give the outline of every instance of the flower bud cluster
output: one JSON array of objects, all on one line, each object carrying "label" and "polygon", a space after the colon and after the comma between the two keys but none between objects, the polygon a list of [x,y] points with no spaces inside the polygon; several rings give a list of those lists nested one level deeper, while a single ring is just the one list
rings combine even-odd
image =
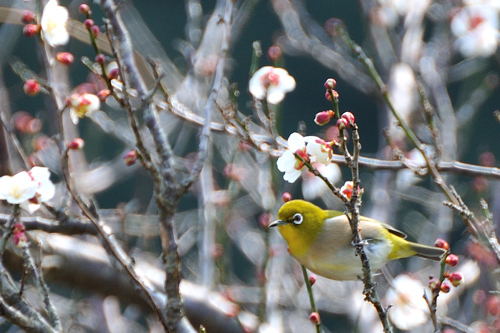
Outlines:
[{"label": "flower bud cluster", "polygon": [[[428,286],[434,291],[440,291],[444,293],[450,292],[451,286],[456,287],[464,283],[464,275],[460,272],[452,272],[446,271],[443,276],[443,280],[441,282],[438,278],[430,277]],[[457,255],[453,254],[448,254],[446,257],[445,262],[447,266],[454,267],[458,265],[459,259]],[[435,247],[441,248],[448,251],[450,247],[448,243],[444,239],[438,238],[435,243]]]}]

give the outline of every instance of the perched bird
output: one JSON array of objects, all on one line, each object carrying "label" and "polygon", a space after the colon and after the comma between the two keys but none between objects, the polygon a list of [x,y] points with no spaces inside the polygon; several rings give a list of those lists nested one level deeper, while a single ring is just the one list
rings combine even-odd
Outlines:
[{"label": "perched bird", "polygon": [[[271,223],[269,227],[278,227],[280,232],[288,244],[290,253],[302,264],[311,271],[324,277],[336,280],[356,280],[362,276],[362,267],[360,258],[355,255],[355,248],[351,245],[352,233],[348,219],[344,213],[338,211],[324,210],[309,202],[302,200],[292,200],[285,203],[278,212],[278,220]],[[361,235],[366,244],[363,248],[369,259],[372,270],[378,270],[390,260],[416,256],[439,261],[445,253],[444,249],[420,244],[408,241],[405,234],[391,226],[360,215],[359,226]]]}]

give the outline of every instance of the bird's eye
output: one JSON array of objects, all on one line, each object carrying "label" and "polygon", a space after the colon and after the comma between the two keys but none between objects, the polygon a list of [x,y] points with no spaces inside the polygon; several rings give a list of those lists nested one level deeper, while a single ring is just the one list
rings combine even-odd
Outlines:
[{"label": "bird's eye", "polygon": [[298,213],[296,213],[293,217],[293,223],[297,225],[301,224],[303,222],[303,218],[302,214]]}]

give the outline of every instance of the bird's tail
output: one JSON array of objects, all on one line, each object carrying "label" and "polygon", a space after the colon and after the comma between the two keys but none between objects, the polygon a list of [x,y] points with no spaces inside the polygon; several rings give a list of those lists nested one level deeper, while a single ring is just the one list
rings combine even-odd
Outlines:
[{"label": "bird's tail", "polygon": [[441,260],[443,256],[446,252],[446,250],[437,247],[429,246],[411,242],[409,242],[409,244],[412,250],[416,252],[416,256],[432,260],[439,261]]}]

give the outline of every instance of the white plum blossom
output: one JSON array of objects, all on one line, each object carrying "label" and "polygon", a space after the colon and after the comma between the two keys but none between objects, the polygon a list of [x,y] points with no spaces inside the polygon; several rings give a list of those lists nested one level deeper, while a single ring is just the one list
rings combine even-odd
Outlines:
[{"label": "white plum blossom", "polygon": [[304,137],[298,133],[295,132],[290,135],[288,139],[288,148],[277,161],[277,166],[280,171],[285,173],[283,179],[291,183],[295,182],[300,176],[305,165],[303,162],[296,158],[294,154],[299,154],[303,159],[312,163],[316,162],[321,163],[326,165],[330,163],[331,153],[331,148],[329,148],[327,143],[319,138],[314,136],[310,136]]},{"label": "white plum blossom", "polygon": [[327,142],[315,136],[308,136],[304,138],[307,145],[307,149],[306,150],[308,154],[311,158],[311,162],[315,164],[315,162],[327,165],[331,161],[332,153],[331,146],[329,146]]},{"label": "white plum blossom", "polygon": [[[303,195],[306,200],[312,200],[320,197],[329,192],[330,190],[323,180],[311,173],[307,172],[308,173],[303,173],[302,191]],[[341,171],[338,165],[334,163],[330,163],[326,165],[319,163],[314,163],[313,166],[325,177],[333,184],[341,179]]]},{"label": "white plum blossom", "polygon": [[85,116],[89,116],[93,112],[100,110],[100,100],[95,94],[85,93],[80,95],[76,94],[72,94],[68,99],[67,103],[70,108],[70,116],[74,124],[78,124],[79,118],[83,118]]},{"label": "white plum blossom", "polygon": [[402,330],[409,330],[419,326],[427,322],[429,318],[428,313],[428,307],[426,302],[422,296],[425,288],[421,282],[407,275],[403,274],[396,277],[393,282],[393,288],[389,289],[386,294],[386,302],[391,305],[389,312],[389,317],[395,326]]},{"label": "white plum blossom", "polygon": [[28,200],[25,201],[20,204],[21,208],[22,208],[30,213],[32,213],[40,207],[42,202],[46,202],[54,197],[55,191],[55,187],[50,178],[50,171],[45,167],[33,167],[28,173],[29,175],[38,186],[35,195]]},{"label": "white plum blossom", "polygon": [[11,204],[19,204],[30,199],[35,196],[36,192],[38,188],[38,183],[32,179],[32,177],[25,170],[13,176],[8,176],[8,175],[0,177],[0,200],[5,200]]},{"label": "white plum blossom", "polygon": [[29,171],[22,171],[13,176],[4,176],[0,178],[0,200],[5,200],[11,204],[20,204],[20,207],[31,213],[32,213],[40,207],[41,203],[49,200],[55,195],[55,186],[50,180],[50,171],[45,167],[34,167]]},{"label": "white plum blossom", "polygon": [[283,100],[286,93],[294,90],[296,85],[295,79],[287,73],[289,72],[282,68],[277,68],[270,66],[264,66],[255,72],[249,83],[249,92],[257,99],[263,99],[267,97],[268,104],[278,104]]},{"label": "white plum blossom", "polygon": [[488,57],[494,54],[498,46],[500,36],[499,29],[498,11],[495,7],[488,5],[470,5],[462,8],[455,14],[451,22],[451,30],[457,38],[455,42],[455,47],[461,52],[464,57],[473,57],[475,56]]},{"label": "white plum blossom", "polygon": [[68,43],[69,39],[69,34],[67,30],[66,25],[69,16],[68,11],[64,6],[59,6],[57,0],[49,0],[43,9],[40,25],[41,25],[42,37],[44,41],[53,47],[60,45],[64,45]]},{"label": "white plum blossom", "polygon": [[294,153],[300,153],[302,156],[307,157],[305,153],[305,141],[303,136],[298,133],[292,133],[288,139],[288,148],[277,161],[277,167],[280,171],[285,173],[283,177],[285,181],[292,183],[296,181],[300,177],[304,164],[294,156]]}]

